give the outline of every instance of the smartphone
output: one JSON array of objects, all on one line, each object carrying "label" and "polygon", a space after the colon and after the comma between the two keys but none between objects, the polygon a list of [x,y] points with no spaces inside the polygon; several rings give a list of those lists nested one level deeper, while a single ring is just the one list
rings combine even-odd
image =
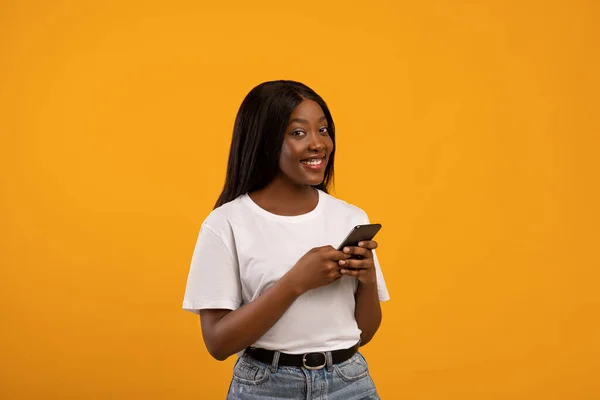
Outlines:
[{"label": "smartphone", "polygon": [[[342,251],[344,247],[349,246],[358,246],[358,243],[362,241],[368,241],[372,240],[379,231],[383,225],[379,224],[365,224],[363,225],[358,225],[353,228],[337,249]],[[360,259],[360,256],[355,256],[351,257]]]}]

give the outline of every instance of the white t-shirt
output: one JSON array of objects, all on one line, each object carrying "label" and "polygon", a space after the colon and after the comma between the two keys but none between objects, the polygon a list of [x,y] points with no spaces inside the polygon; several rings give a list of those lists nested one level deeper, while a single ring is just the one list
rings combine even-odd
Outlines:
[{"label": "white t-shirt", "polygon": [[[256,299],[293,267],[302,256],[312,248],[328,245],[338,246],[355,225],[370,223],[367,214],[362,210],[319,190],[319,200],[316,208],[305,214],[294,216],[279,216],[262,209],[246,194],[212,211],[202,225],[192,259],[182,309],[197,313],[202,309],[227,309],[234,310]],[[342,349],[351,347],[359,341],[361,332],[354,317],[355,305],[355,294],[358,284],[357,278],[344,276],[330,284],[307,292],[300,296],[281,317],[253,346],[295,354]],[[379,298],[382,302],[388,300],[389,296],[375,251],[374,253]]]}]

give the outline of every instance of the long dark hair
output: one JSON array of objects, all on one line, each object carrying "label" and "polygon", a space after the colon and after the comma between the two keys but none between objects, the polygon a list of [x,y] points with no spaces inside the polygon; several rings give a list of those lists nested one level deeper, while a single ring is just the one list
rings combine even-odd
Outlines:
[{"label": "long dark hair", "polygon": [[325,171],[323,182],[315,187],[326,192],[334,177],[335,131],[333,119],[325,101],[309,87],[301,83],[288,80],[276,80],[262,83],[251,90],[244,99],[238,111],[234,126],[224,187],[216,203],[215,208],[231,201],[243,194],[263,188],[273,180],[279,170],[279,160],[285,132],[291,115],[297,106],[305,99],[313,100],[321,107],[327,120],[329,134],[334,144],[334,148],[330,155]]}]

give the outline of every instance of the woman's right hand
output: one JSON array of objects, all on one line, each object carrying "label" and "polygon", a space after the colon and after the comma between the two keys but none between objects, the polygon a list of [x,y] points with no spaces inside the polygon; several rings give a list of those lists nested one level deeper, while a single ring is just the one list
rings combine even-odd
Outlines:
[{"label": "woman's right hand", "polygon": [[339,261],[348,259],[352,255],[348,255],[329,246],[317,247],[312,249],[299,259],[293,268],[286,274],[285,278],[291,283],[293,288],[300,294],[312,289],[327,285],[343,276],[340,271]]}]

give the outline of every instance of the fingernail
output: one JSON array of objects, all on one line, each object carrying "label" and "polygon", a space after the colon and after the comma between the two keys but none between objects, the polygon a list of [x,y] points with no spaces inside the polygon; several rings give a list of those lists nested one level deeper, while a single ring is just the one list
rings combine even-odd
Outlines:
[{"label": "fingernail", "polygon": [[340,265],[346,265],[346,261],[345,260],[341,260],[339,261]]},{"label": "fingernail", "polygon": [[347,270],[343,269],[342,269],[339,271],[343,274],[346,274],[347,272]]},{"label": "fingernail", "polygon": [[359,242],[358,246],[360,247],[364,247],[364,242]]},{"label": "fingernail", "polygon": [[350,248],[348,247],[346,247],[342,250],[346,253],[349,253],[350,252]]}]

